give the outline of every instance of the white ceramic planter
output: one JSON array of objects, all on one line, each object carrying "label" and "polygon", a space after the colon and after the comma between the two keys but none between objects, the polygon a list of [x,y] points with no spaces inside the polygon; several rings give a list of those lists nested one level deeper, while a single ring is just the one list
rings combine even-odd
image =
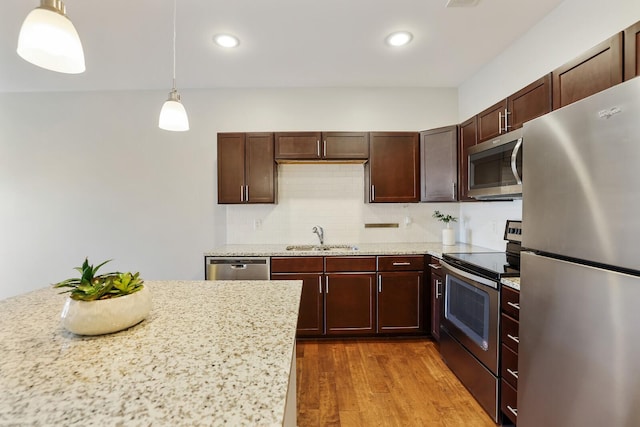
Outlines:
[{"label": "white ceramic planter", "polygon": [[456,240],[455,237],[455,229],[450,228],[446,228],[442,230],[442,241],[443,245],[454,245]]},{"label": "white ceramic planter", "polygon": [[100,335],[120,331],[141,322],[149,313],[151,308],[151,294],[145,285],[141,290],[132,294],[120,297],[95,301],[81,301],[68,298],[63,308],[61,315],[63,326],[69,331],[79,335]]}]

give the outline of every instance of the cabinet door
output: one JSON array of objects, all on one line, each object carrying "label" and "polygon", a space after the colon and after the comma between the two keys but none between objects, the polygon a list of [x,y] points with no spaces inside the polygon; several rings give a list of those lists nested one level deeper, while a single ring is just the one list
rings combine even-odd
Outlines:
[{"label": "cabinet door", "polygon": [[367,201],[380,203],[391,202],[419,202],[419,142],[418,133],[412,132],[371,132],[370,137],[370,152],[369,161],[365,166],[368,172],[365,176],[367,180]]},{"label": "cabinet door", "polygon": [[245,174],[246,180],[245,201],[252,203],[275,203],[276,187],[276,178],[274,154],[274,137],[272,133],[248,133],[246,136],[246,147]]},{"label": "cabinet door", "polygon": [[430,265],[430,297],[431,319],[431,334],[436,341],[440,341],[440,327],[441,305],[442,299],[443,281],[441,273],[441,268],[438,259],[432,258]]},{"label": "cabinet door", "polygon": [[552,72],[553,96],[553,110],[557,109],[565,106],[622,82],[623,74],[623,33],[619,33],[589,50],[577,58],[560,67]]},{"label": "cabinet door", "polygon": [[640,22],[639,22],[624,30],[624,45],[625,49],[624,56],[625,67],[624,74],[624,79],[628,80],[640,75]]},{"label": "cabinet door", "polygon": [[348,160],[352,159],[356,160],[360,159],[365,161],[369,156],[369,135],[365,132],[322,132],[322,157],[327,160],[338,160],[343,159]]},{"label": "cabinet door", "polygon": [[494,138],[505,132],[504,128],[505,124],[505,120],[504,116],[507,109],[507,100],[505,99],[486,109],[477,115],[478,143]]},{"label": "cabinet door", "polygon": [[468,178],[468,171],[469,167],[468,162],[468,149],[477,144],[477,115],[460,124],[459,129],[459,148],[458,152],[459,156],[458,161],[458,201],[475,201],[475,199],[469,197],[468,194],[469,187]]},{"label": "cabinet door", "polygon": [[312,273],[282,274],[278,273],[271,276],[271,280],[302,280],[303,284],[300,302],[297,330],[297,336],[302,337],[317,337],[322,335],[324,331],[323,312],[323,302],[324,298],[322,278],[324,276],[320,273]]},{"label": "cabinet door", "polygon": [[375,273],[368,274],[337,273],[325,275],[325,322],[327,335],[355,335],[372,334],[376,332],[375,313],[375,298],[376,294],[375,279]]},{"label": "cabinet door", "polygon": [[423,302],[422,298],[423,290],[423,272],[412,271],[414,272],[390,272],[378,273],[378,288],[377,299],[378,333],[422,332],[423,323]]},{"label": "cabinet door", "polygon": [[218,183],[218,203],[225,204],[243,203],[245,191],[244,187],[245,183],[244,179],[245,173],[245,133],[218,133],[217,144],[217,161]]},{"label": "cabinet door", "polygon": [[421,201],[446,202],[457,201],[458,161],[458,126],[450,126],[441,128],[420,132],[421,179]]},{"label": "cabinet door", "polygon": [[551,74],[547,74],[509,97],[507,100],[509,115],[508,117],[509,131],[523,127],[523,123],[550,112],[552,105]]},{"label": "cabinet door", "polygon": [[319,160],[321,157],[321,132],[282,132],[280,133],[275,133],[275,159],[306,160]]}]

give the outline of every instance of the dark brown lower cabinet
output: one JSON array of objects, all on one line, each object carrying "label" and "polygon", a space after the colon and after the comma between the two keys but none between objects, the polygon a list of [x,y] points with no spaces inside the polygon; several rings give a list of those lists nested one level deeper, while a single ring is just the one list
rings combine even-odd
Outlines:
[{"label": "dark brown lower cabinet", "polygon": [[300,303],[297,330],[297,336],[302,337],[314,337],[321,336],[324,331],[324,312],[323,273],[299,273],[297,274],[272,274],[272,280],[302,280],[303,284]]},{"label": "dark brown lower cabinet", "polygon": [[422,296],[423,282],[423,271],[410,271],[408,272],[386,272],[378,273],[377,311],[378,317],[378,333],[396,333],[421,332],[423,328],[423,300]]},{"label": "dark brown lower cabinet", "polygon": [[326,273],[325,278],[325,322],[327,335],[368,335],[376,332],[375,313],[375,302],[376,298],[375,287],[375,273]]},{"label": "dark brown lower cabinet", "polygon": [[431,262],[429,263],[430,271],[430,297],[431,319],[431,335],[436,341],[440,341],[440,326],[441,308],[442,296],[443,278],[441,270],[440,259],[435,257],[431,257]]},{"label": "dark brown lower cabinet", "polygon": [[517,423],[517,398],[518,374],[519,325],[520,295],[518,290],[503,286],[501,290],[501,380],[501,402],[500,406],[503,417],[515,424]]},{"label": "dark brown lower cabinet", "polygon": [[624,77],[625,81],[640,76],[640,22],[638,22],[624,30],[624,63],[625,61]]}]

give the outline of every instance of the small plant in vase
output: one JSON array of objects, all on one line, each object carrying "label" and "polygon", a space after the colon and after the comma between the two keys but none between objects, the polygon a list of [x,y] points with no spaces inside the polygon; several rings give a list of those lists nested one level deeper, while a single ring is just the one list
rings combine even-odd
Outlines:
[{"label": "small plant in vase", "polygon": [[72,278],[53,284],[53,288],[69,288],[61,293],[69,293],[69,297],[66,302],[61,315],[63,326],[68,330],[79,335],[96,335],[114,332],[130,327],[142,321],[148,314],[151,308],[151,298],[149,293],[138,273],[127,273],[116,272],[101,274],[97,274],[99,269],[111,260],[101,263],[94,267],[86,258],[81,267],[74,268],[80,273],[80,277]]},{"label": "small plant in vase", "polygon": [[442,230],[442,239],[443,245],[455,245],[455,230],[449,227],[451,222],[456,222],[457,218],[449,214],[442,214],[439,210],[435,210],[432,217],[440,221],[445,223],[446,228]]}]

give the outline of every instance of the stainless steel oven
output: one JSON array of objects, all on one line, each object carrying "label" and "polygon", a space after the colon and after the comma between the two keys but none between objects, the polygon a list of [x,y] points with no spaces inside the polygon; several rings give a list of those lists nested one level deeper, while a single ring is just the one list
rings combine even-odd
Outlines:
[{"label": "stainless steel oven", "polygon": [[440,352],[447,365],[457,376],[497,424],[499,420],[500,344],[500,281],[502,277],[519,276],[519,261],[522,221],[508,220],[505,229],[505,238],[508,242],[506,252],[444,253],[442,264],[444,276],[444,285],[441,311]]},{"label": "stainless steel oven", "polygon": [[499,320],[500,312],[498,282],[466,272],[444,261],[442,263],[445,274],[443,299],[444,305],[442,327],[468,351],[494,374],[498,376],[499,368],[498,364],[499,356]]},{"label": "stainless steel oven", "polygon": [[463,270],[446,261],[442,261],[444,275],[443,301],[440,336],[440,352],[445,362],[472,394],[494,421],[498,423],[499,409],[498,393],[499,389],[499,335],[500,303],[498,282]]}]

